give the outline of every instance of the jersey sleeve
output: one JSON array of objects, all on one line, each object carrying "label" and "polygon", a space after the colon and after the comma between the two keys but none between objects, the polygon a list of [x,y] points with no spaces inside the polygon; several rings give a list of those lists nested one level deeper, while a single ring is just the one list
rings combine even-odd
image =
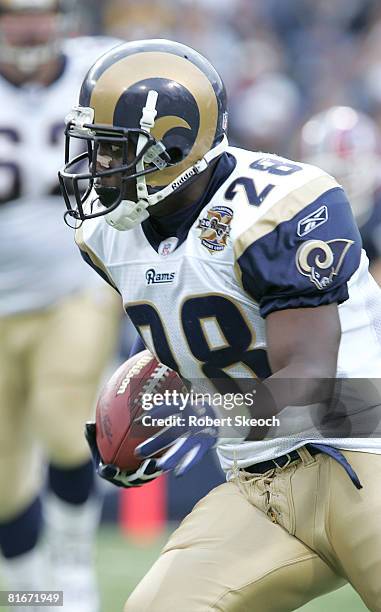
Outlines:
[{"label": "jersey sleeve", "polygon": [[381,195],[379,192],[376,197],[369,217],[365,223],[361,225],[360,232],[362,237],[363,247],[365,250],[370,262],[372,263],[377,259],[381,257]]},{"label": "jersey sleeve", "polygon": [[[312,187],[308,184],[289,194],[275,205],[237,239],[235,250],[244,288],[259,305],[261,317],[265,317],[272,312],[285,309],[311,307],[344,302],[348,297],[347,283],[359,266],[361,254],[361,239],[349,203],[343,190],[331,177],[320,177]],[[319,184],[324,191],[317,195]]]},{"label": "jersey sleeve", "polygon": [[98,236],[97,228],[95,225],[95,231],[88,235],[87,236],[83,225],[75,231],[75,241],[80,251],[81,256],[84,260],[99,276],[119,293],[120,293],[109,271],[103,262],[104,257],[101,236]]}]

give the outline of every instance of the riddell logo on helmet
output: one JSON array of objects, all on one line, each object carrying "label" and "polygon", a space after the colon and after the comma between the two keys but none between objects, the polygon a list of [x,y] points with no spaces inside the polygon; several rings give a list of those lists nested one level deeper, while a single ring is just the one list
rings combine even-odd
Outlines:
[{"label": "riddell logo on helmet", "polygon": [[171,186],[173,190],[177,189],[180,186],[190,178],[194,175],[196,174],[196,170],[192,169],[191,169],[187,172],[177,180],[172,183]]}]

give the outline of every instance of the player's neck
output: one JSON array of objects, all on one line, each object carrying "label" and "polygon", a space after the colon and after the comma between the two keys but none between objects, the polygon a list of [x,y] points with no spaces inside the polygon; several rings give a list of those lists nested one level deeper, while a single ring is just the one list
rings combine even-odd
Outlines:
[{"label": "player's neck", "polygon": [[32,73],[26,74],[13,65],[0,62],[0,74],[6,79],[13,84],[19,86],[30,84],[36,84],[44,87],[48,86],[56,80],[61,72],[64,59],[61,55],[48,62],[40,67]]}]

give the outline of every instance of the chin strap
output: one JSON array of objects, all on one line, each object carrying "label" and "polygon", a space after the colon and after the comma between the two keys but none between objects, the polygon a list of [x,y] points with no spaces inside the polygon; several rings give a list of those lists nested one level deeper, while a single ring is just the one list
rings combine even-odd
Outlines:
[{"label": "chin strap", "polygon": [[[106,222],[117,230],[124,231],[130,229],[143,222],[149,215],[147,208],[156,204],[175,192],[181,187],[192,177],[201,173],[206,170],[211,161],[223,153],[228,148],[228,141],[225,134],[221,141],[192,166],[187,169],[168,185],[154,194],[148,194],[146,182],[146,176],[142,175],[136,178],[138,202],[127,200],[123,200],[115,210],[105,215]],[[145,107],[143,109],[140,124],[141,128],[150,133],[154,126],[155,120],[157,114],[156,105],[158,97],[158,92],[151,89],[148,93]],[[147,138],[144,134],[140,134],[138,140],[136,153],[139,154],[147,142]],[[144,172],[145,155],[136,165],[137,172]]]},{"label": "chin strap", "polygon": [[224,135],[221,141],[212,149],[205,154],[202,159],[198,161],[192,166],[186,170],[167,186],[154,194],[148,196],[148,205],[152,206],[170,195],[179,189],[190,178],[206,170],[212,160],[223,153],[228,148],[228,141],[226,135]]}]

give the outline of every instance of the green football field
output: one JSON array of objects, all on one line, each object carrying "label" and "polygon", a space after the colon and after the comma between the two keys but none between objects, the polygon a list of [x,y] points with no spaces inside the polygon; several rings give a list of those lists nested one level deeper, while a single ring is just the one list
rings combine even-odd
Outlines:
[{"label": "green football field", "polygon": [[[110,527],[103,527],[100,532],[98,543],[98,572],[100,583],[103,603],[102,612],[121,612],[127,596],[157,557],[166,537],[149,546],[138,546],[130,541],[118,532],[116,528]],[[304,612],[363,612],[367,609],[355,593],[352,588],[348,586],[340,589],[332,594],[318,599],[300,609]],[[181,612],[181,610],[168,610],[168,612]]]}]

